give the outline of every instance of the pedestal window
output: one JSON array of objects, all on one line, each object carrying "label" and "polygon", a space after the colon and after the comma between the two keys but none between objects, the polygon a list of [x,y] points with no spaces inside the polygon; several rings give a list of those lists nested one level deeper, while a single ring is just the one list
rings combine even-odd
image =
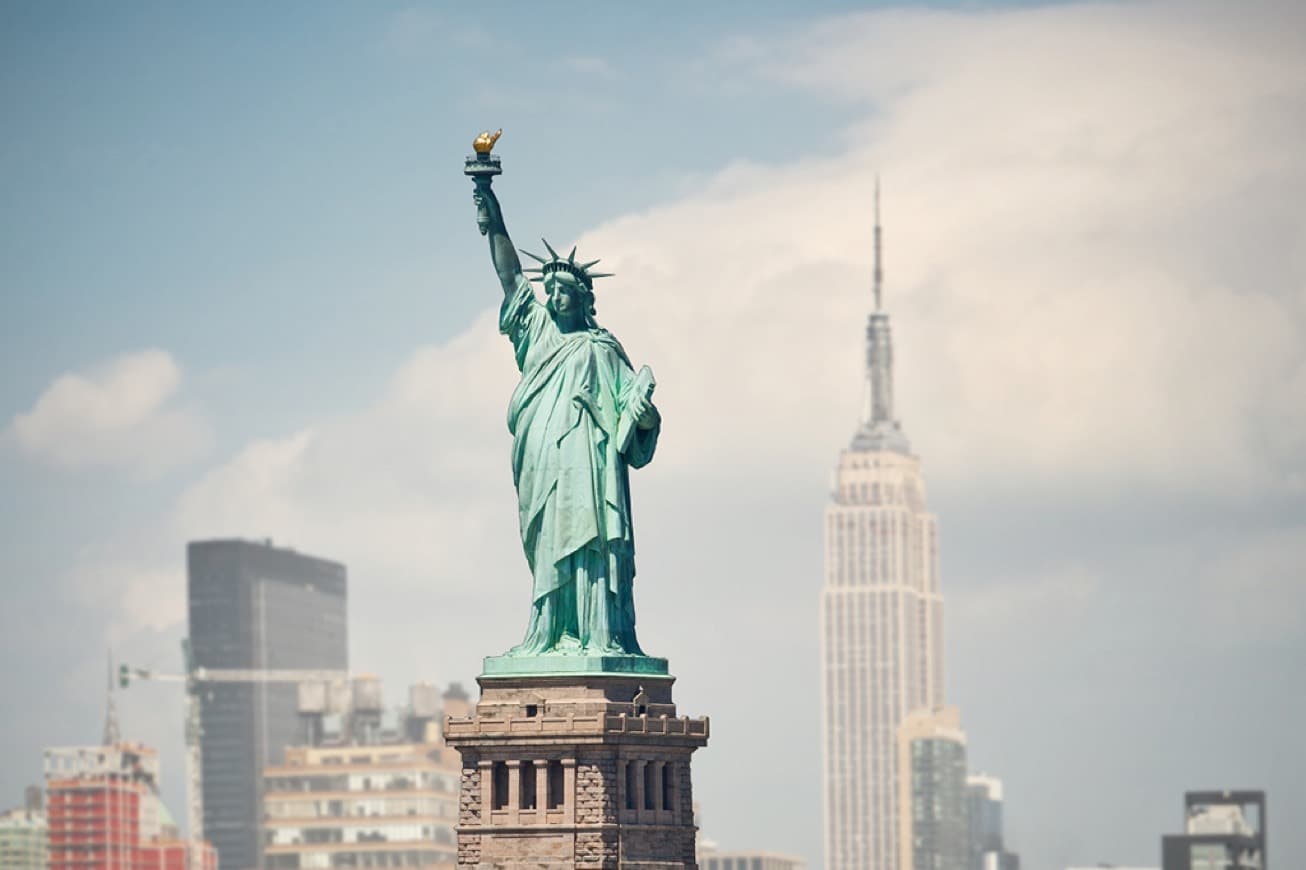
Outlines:
[{"label": "pedestal window", "polygon": [[534,761],[526,760],[520,763],[519,809],[534,810],[537,806],[537,769]]},{"label": "pedestal window", "polygon": [[499,761],[493,763],[492,772],[492,810],[503,810],[507,808],[509,801],[509,772],[505,762]]},{"label": "pedestal window", "polygon": [[547,809],[557,809],[562,807],[565,801],[565,780],[563,764],[560,760],[550,760],[547,767]]},{"label": "pedestal window", "polygon": [[646,810],[655,810],[658,793],[656,780],[657,766],[655,762],[648,762],[644,764],[643,808]]}]

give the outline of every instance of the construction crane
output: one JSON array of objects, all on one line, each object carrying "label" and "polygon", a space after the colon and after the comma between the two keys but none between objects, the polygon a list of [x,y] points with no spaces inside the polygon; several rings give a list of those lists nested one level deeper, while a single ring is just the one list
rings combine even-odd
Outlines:
[{"label": "construction crane", "polygon": [[[348,671],[332,670],[257,669],[221,669],[196,666],[188,638],[181,641],[186,670],[184,674],[161,673],[147,668],[137,668],[122,664],[119,668],[119,685],[125,689],[135,680],[185,683],[184,731],[186,748],[186,800],[189,837],[197,842],[204,839],[201,701],[200,693],[203,685],[219,683],[333,683],[350,680]],[[198,857],[191,849],[190,870],[199,870]]]}]

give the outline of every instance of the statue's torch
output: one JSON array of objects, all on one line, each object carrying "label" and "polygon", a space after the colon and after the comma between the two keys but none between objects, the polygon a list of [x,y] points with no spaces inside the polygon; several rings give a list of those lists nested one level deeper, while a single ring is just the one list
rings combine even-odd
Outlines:
[{"label": "statue's torch", "polygon": [[[491,153],[493,146],[502,134],[502,128],[492,134],[487,130],[477,136],[473,143],[475,153],[466,159],[464,173],[472,179],[478,193],[488,193],[493,177],[502,173],[500,159]],[[489,212],[483,197],[478,197],[477,224],[483,236],[489,231]]]}]

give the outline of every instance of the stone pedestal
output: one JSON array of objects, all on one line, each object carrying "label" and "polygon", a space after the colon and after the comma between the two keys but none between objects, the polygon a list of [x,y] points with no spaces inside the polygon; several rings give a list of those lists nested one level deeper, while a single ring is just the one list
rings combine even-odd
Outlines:
[{"label": "stone pedestal", "polygon": [[486,868],[696,868],[690,757],[694,750],[708,742],[708,718],[677,717],[670,676],[597,673],[554,675],[484,675],[478,679],[483,694],[471,717],[446,719],[445,740],[462,754],[462,769],[458,847],[458,865]]}]

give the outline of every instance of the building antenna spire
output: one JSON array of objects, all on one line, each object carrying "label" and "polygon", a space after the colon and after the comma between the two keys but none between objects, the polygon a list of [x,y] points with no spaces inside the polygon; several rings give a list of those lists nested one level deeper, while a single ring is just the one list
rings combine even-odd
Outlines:
[{"label": "building antenna spire", "polygon": [[114,695],[114,670],[111,650],[107,656],[108,672],[106,699],[106,711],[103,738],[103,745],[110,746],[117,744],[121,741],[120,731]]},{"label": "building antenna spire", "polygon": [[877,172],[874,183],[873,276],[873,309],[869,315],[866,330],[866,369],[861,423],[852,443],[855,449],[878,450],[888,449],[907,454],[910,450],[908,442],[894,414],[893,391],[893,362],[892,339],[888,314],[883,307],[883,269],[882,230],[880,210],[880,180]]},{"label": "building antenna spire", "polygon": [[880,207],[880,182],[878,172],[875,177],[874,200],[874,262],[873,279],[874,307],[877,312],[882,310],[882,257]]}]

